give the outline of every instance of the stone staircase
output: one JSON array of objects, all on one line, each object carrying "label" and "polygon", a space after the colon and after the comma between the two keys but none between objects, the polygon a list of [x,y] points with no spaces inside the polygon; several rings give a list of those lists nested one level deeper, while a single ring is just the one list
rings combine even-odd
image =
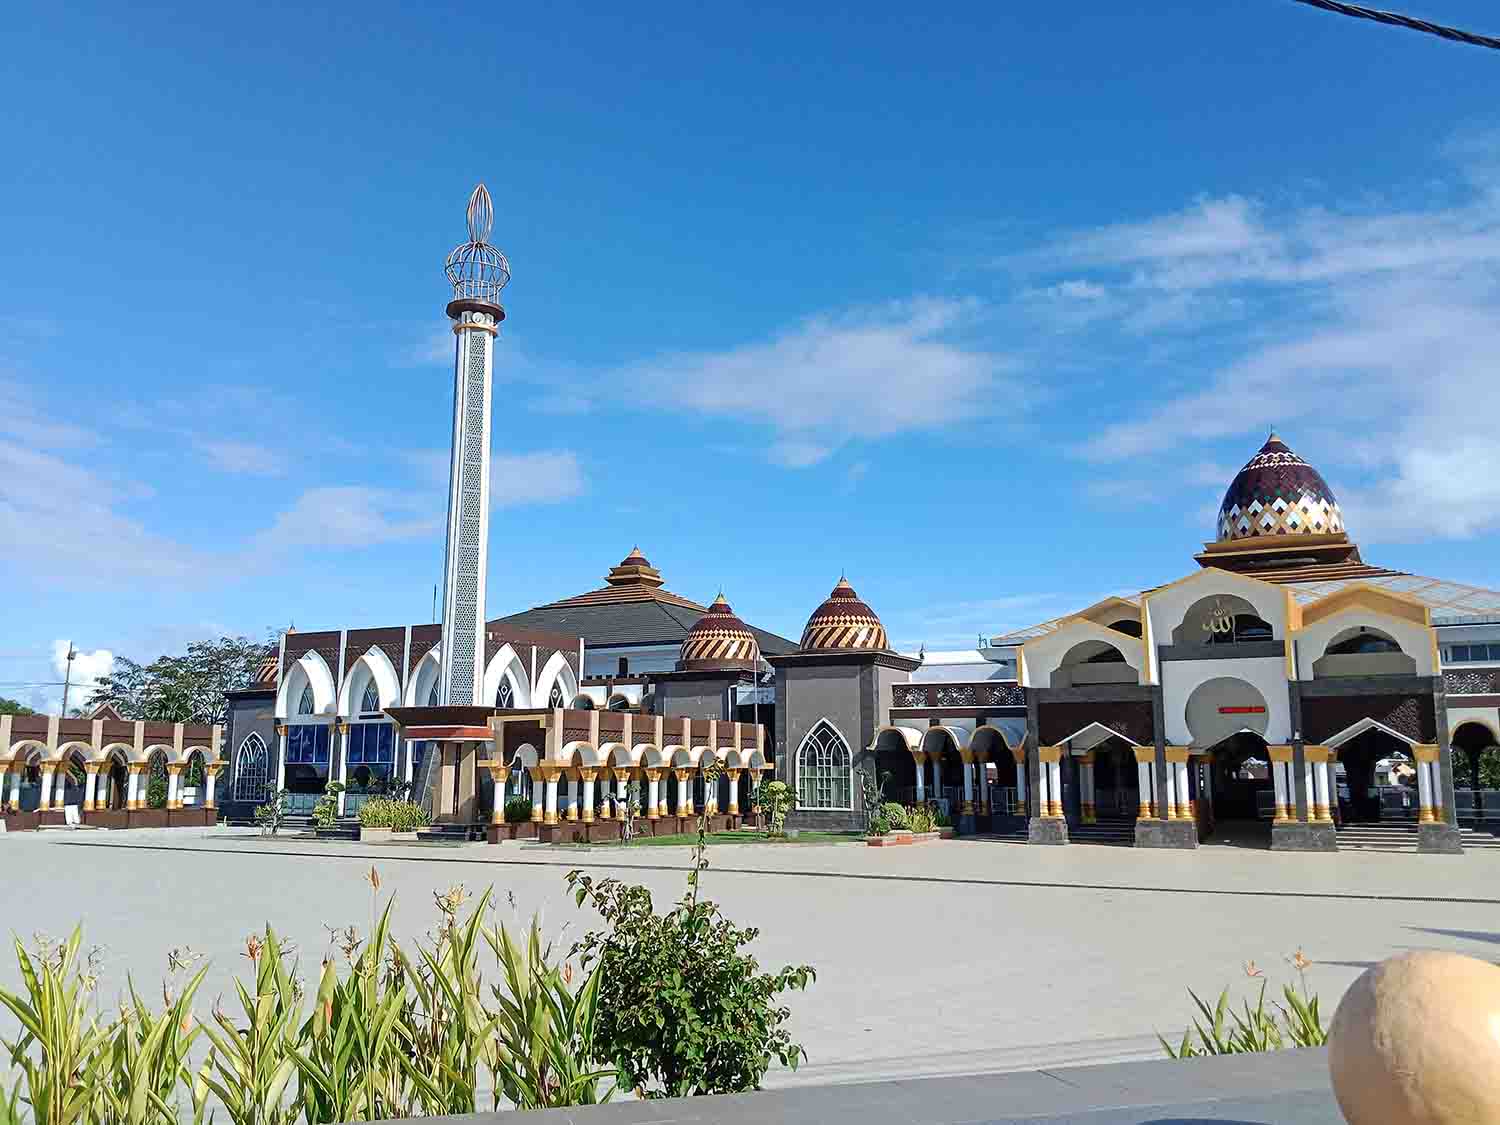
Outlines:
[{"label": "stone staircase", "polygon": [[1099,816],[1095,824],[1069,824],[1069,843],[1133,847],[1135,843],[1135,819],[1113,816]]},{"label": "stone staircase", "polygon": [[[1337,830],[1337,841],[1340,849],[1357,850],[1417,851],[1418,830],[1415,823],[1390,823],[1362,823],[1345,825]],[[1465,849],[1488,850],[1500,850],[1500,838],[1491,833],[1460,826],[1459,830],[1461,844]]]}]

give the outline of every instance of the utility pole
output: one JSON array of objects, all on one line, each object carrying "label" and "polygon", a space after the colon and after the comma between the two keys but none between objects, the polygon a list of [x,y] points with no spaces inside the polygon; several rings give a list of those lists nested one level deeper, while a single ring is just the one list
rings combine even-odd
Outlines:
[{"label": "utility pole", "polygon": [[66,718],[68,714],[68,700],[71,682],[71,672],[72,664],[77,654],[74,646],[70,640],[68,653],[66,655],[66,670],[64,690],[62,700],[61,717]]}]

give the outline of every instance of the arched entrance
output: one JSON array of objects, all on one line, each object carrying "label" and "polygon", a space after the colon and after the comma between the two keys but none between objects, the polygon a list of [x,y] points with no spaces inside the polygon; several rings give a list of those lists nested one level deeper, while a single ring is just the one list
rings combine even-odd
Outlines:
[{"label": "arched entrance", "polygon": [[910,805],[916,803],[916,761],[911,748],[911,739],[901,730],[887,728],[878,733],[873,746],[877,781],[883,788],[884,799]]},{"label": "arched entrance", "polygon": [[1267,830],[1274,815],[1274,789],[1269,748],[1261,735],[1242,730],[1210,747],[1208,766],[1212,796],[1212,806],[1215,823],[1236,822],[1263,824]]},{"label": "arched entrance", "polygon": [[1094,805],[1099,819],[1136,819],[1139,812],[1139,788],[1137,762],[1133,745],[1120,737],[1111,737],[1093,749],[1093,771]]},{"label": "arched entrance", "polygon": [[1451,738],[1456,811],[1461,818],[1467,816],[1479,821],[1500,814],[1500,759],[1500,741],[1490,727],[1479,721],[1463,721],[1454,729]]},{"label": "arched entrance", "polygon": [[1416,821],[1418,813],[1418,789],[1409,745],[1384,729],[1371,726],[1336,747],[1337,817],[1341,823],[1375,823],[1383,821]]}]

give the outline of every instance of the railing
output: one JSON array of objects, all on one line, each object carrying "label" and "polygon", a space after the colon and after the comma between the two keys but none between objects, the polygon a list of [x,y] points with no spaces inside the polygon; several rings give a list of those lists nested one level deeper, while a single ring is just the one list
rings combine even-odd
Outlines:
[{"label": "railing", "polygon": [[900,684],[892,686],[892,708],[1020,707],[1025,705],[1024,691],[1015,681],[982,681],[969,683]]},{"label": "railing", "polygon": [[284,811],[286,815],[311,815],[314,807],[322,794],[310,793],[290,792],[285,795]]},{"label": "railing", "polygon": [[1448,670],[1443,673],[1446,693],[1450,695],[1500,694],[1500,669],[1492,668],[1467,670]]}]

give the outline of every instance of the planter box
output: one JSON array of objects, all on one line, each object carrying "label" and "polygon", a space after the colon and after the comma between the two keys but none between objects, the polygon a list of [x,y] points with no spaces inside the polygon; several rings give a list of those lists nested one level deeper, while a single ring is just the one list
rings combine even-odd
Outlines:
[{"label": "planter box", "polygon": [[943,827],[936,830],[940,839],[952,839],[956,837],[958,831],[953,827]]},{"label": "planter box", "polygon": [[132,828],[152,828],[167,827],[169,823],[167,809],[147,809],[130,810],[128,826]]},{"label": "planter box", "polygon": [[83,813],[83,819],[86,824],[106,829],[124,829],[129,827],[130,813],[125,810],[98,810]]},{"label": "planter box", "polygon": [[8,832],[37,830],[39,822],[39,815],[35,812],[9,812],[0,815],[4,822]]},{"label": "planter box", "polygon": [[866,841],[869,846],[880,847],[902,846],[934,842],[944,837],[940,834],[942,830],[930,832],[916,833],[905,831],[895,831],[883,836],[874,836],[866,837]]},{"label": "planter box", "polygon": [[[386,843],[392,839],[393,831],[390,827],[367,827],[362,825],[359,829],[359,841],[363,843]],[[412,833],[413,838],[416,833]]]}]

